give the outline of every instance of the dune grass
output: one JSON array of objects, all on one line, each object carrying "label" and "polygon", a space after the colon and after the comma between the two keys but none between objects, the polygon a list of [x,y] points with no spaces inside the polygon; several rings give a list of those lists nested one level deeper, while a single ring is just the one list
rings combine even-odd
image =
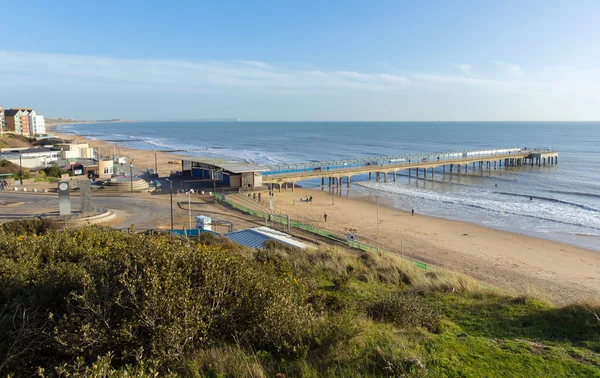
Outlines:
[{"label": "dune grass", "polygon": [[512,295],[483,287],[470,277],[442,270],[424,271],[394,256],[359,253],[334,246],[302,251],[271,242],[261,250],[251,250],[206,233],[195,243],[160,236],[127,234],[100,227],[60,231],[48,224],[21,222],[0,226],[0,331],[7,336],[0,341],[0,375],[85,376],[298,377],[363,377],[367,376],[460,377],[556,377],[571,376],[600,377],[600,307],[594,303],[556,307],[540,299]]}]

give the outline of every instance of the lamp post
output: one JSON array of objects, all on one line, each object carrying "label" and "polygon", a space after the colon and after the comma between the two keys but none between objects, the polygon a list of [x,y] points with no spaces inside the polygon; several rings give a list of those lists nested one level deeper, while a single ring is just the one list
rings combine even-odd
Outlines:
[{"label": "lamp post", "polygon": [[20,165],[19,163],[20,168],[19,173],[20,184],[22,187],[23,183],[23,179],[22,162],[22,154],[20,151],[19,155],[19,159]]},{"label": "lamp post", "polygon": [[169,181],[170,197],[170,227],[172,231],[174,227],[173,224],[173,190],[172,181],[169,179],[166,180]]},{"label": "lamp post", "polygon": [[376,230],[377,248],[377,253],[379,253],[379,193],[377,196],[377,203],[376,222]]},{"label": "lamp post", "polygon": [[188,191],[188,206],[189,224],[189,230],[193,229],[192,228],[192,224],[191,209],[191,191]]},{"label": "lamp post", "polygon": [[133,177],[132,173],[133,163],[133,159],[130,164],[130,182],[131,194],[133,194]]}]

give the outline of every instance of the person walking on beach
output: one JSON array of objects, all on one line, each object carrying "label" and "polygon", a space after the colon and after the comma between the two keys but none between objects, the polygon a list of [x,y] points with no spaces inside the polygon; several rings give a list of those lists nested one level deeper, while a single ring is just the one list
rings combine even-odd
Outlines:
[{"label": "person walking on beach", "polygon": [[327,222],[327,215],[325,212],[324,217],[324,221]]},{"label": "person walking on beach", "polygon": [[411,212],[412,214],[413,217],[415,213],[415,211],[413,208]]}]

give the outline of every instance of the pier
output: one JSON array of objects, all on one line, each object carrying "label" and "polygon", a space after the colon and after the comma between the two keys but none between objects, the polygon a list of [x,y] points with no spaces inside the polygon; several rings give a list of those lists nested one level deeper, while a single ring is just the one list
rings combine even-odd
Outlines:
[{"label": "pier", "polygon": [[470,169],[490,170],[502,167],[517,167],[526,165],[539,166],[558,164],[558,151],[553,149],[500,148],[483,150],[421,154],[416,154],[401,156],[375,157],[350,160],[327,161],[269,166],[262,174],[262,183],[276,189],[289,188],[294,191],[295,182],[311,179],[321,178],[321,183],[323,187],[327,184],[330,188],[341,188],[344,184],[350,187],[352,176],[368,174],[370,179],[386,182],[390,180],[396,181],[397,174],[401,171],[407,171],[409,177],[429,177],[434,178],[437,170],[443,173],[468,173]]}]

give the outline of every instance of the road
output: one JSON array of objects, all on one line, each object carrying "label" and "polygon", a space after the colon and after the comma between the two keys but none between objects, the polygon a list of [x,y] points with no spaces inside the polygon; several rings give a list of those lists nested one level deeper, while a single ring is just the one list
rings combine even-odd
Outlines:
[{"label": "road", "polygon": [[[161,228],[166,229],[170,228],[170,199],[168,195],[149,195],[145,194],[101,196],[94,194],[92,200],[92,206],[114,210],[118,218],[106,224],[118,229],[130,228],[133,223],[136,230],[141,230]],[[191,197],[191,212],[188,212],[188,196],[183,194],[173,196],[173,207],[174,229],[189,228],[189,217],[197,215],[207,215],[217,219],[232,222],[236,230],[264,225],[261,220],[255,218],[224,207],[214,201],[213,197],[207,195],[203,196],[196,194]],[[0,193],[0,223],[8,221],[31,217],[45,213],[58,211],[58,198],[56,194],[47,194],[19,193],[5,191]],[[77,211],[80,207],[80,201],[78,196],[71,196],[72,209]],[[217,231],[226,232],[226,228]]]}]

